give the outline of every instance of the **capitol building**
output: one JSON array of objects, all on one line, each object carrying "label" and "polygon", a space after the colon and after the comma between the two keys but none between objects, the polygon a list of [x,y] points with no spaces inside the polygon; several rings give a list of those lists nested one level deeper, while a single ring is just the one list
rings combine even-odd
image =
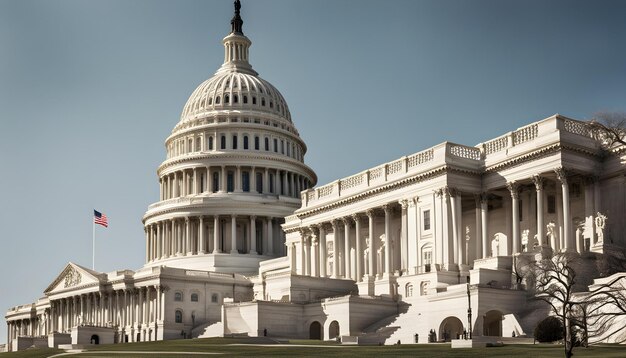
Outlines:
[{"label": "capitol building", "polygon": [[237,0],[229,34],[222,41],[225,51],[223,66],[193,91],[170,135],[165,140],[166,158],[157,169],[160,196],[141,218],[145,228],[145,263],[140,269],[98,272],[70,262],[35,302],[13,307],[6,312],[8,350],[13,351],[34,347],[57,347],[236,335],[331,340],[364,344],[423,343],[455,339],[471,331],[473,337],[532,337],[534,326],[549,313],[549,307],[533,300],[512,274],[517,256],[538,257],[547,252],[574,252],[600,256],[613,247],[626,246],[626,221],[612,218],[626,212],[626,152],[622,147],[606,153],[583,122],[556,114],[473,146],[446,142],[319,186],[315,172],[305,164],[306,149],[282,93],[257,73],[250,64],[250,39],[244,34]]}]

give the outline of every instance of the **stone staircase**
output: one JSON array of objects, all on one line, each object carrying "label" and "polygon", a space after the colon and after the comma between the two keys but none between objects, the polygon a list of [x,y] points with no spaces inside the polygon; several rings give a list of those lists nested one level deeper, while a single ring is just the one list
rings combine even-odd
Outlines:
[{"label": "stone staircase", "polygon": [[[397,314],[386,317],[372,324],[363,330],[362,334],[358,336],[358,345],[365,345],[394,344],[400,339],[402,343],[413,343],[413,333],[406,333],[398,335],[398,332],[409,331],[406,329],[402,329],[403,325],[410,325],[412,319],[414,320],[417,313],[415,306],[408,305],[400,306],[401,312]],[[410,335],[410,341],[405,337],[403,336]]]},{"label": "stone staircase", "polygon": [[199,338],[220,337],[224,337],[224,327],[221,321],[216,322],[209,322],[196,327],[192,329],[192,338]]}]

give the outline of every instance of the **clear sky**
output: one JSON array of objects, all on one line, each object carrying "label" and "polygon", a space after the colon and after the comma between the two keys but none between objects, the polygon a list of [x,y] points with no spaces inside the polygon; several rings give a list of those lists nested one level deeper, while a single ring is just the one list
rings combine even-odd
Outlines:
[{"label": "clear sky", "polygon": [[[557,113],[584,120],[599,111],[626,111],[626,1],[454,1],[242,0],[243,31],[253,42],[250,61],[261,76],[275,85],[286,98],[296,125],[309,149],[304,161],[317,172],[320,185],[448,140],[473,145]],[[98,209],[111,217],[109,229],[98,228],[96,270],[138,269],[144,261],[144,236],[141,217],[149,204],[158,200],[157,166],[165,157],[163,142],[177,122],[184,103],[195,87],[214,73],[223,60],[222,38],[230,31],[232,0],[109,0],[0,0],[0,295],[0,311],[36,300],[69,261],[91,267],[92,208]],[[6,342],[6,324],[0,322],[0,342]]]}]

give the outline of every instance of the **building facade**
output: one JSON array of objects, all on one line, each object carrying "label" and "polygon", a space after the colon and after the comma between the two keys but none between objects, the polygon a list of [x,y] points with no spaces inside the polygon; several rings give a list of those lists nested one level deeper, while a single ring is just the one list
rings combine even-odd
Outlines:
[{"label": "building facade", "polygon": [[172,133],[165,141],[167,157],[157,170],[161,197],[144,214],[146,258],[143,268],[102,273],[69,263],[36,302],[11,308],[6,314],[9,350],[84,344],[113,343],[233,335],[328,339],[365,344],[447,341],[471,333],[475,337],[526,337],[549,309],[528,298],[528,292],[515,274],[520,257],[532,260],[554,252],[575,252],[600,258],[608,249],[626,246],[624,213],[626,208],[625,150],[621,147],[605,149],[584,123],[557,114],[473,147],[447,142],[316,188],[316,174],[304,162],[306,147],[293,123],[286,101],[276,88],[258,76],[249,63],[250,40],[243,34],[238,0],[229,35],[224,38],[225,58],[222,67],[192,93]]}]

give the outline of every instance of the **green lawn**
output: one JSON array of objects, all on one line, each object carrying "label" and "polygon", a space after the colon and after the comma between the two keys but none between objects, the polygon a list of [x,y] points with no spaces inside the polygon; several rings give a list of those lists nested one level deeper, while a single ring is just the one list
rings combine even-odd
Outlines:
[{"label": "green lawn", "polygon": [[[165,358],[170,357],[184,357],[189,355],[172,353],[150,354],[135,353],[113,354],[103,352],[108,351],[193,352],[206,352],[221,353],[225,356],[284,357],[331,357],[443,357],[447,358],[464,357],[499,357],[503,358],[524,357],[541,358],[564,357],[562,345],[513,345],[476,349],[451,349],[448,344],[412,345],[388,346],[340,346],[334,343],[322,344],[318,341],[299,340],[290,342],[291,346],[285,345],[260,346],[247,344],[245,339],[229,338],[209,338],[211,339],[176,340],[157,342],[133,343],[110,345],[102,345],[89,351],[68,357],[151,357]],[[626,346],[608,345],[588,348],[578,348],[574,350],[575,357],[586,357],[621,358],[626,357]],[[32,358],[47,357],[61,352],[60,350],[31,350],[14,353],[1,354],[0,358],[34,357]],[[299,347],[295,344],[312,344],[312,347]],[[212,357],[209,355],[199,355],[196,357]]]}]

